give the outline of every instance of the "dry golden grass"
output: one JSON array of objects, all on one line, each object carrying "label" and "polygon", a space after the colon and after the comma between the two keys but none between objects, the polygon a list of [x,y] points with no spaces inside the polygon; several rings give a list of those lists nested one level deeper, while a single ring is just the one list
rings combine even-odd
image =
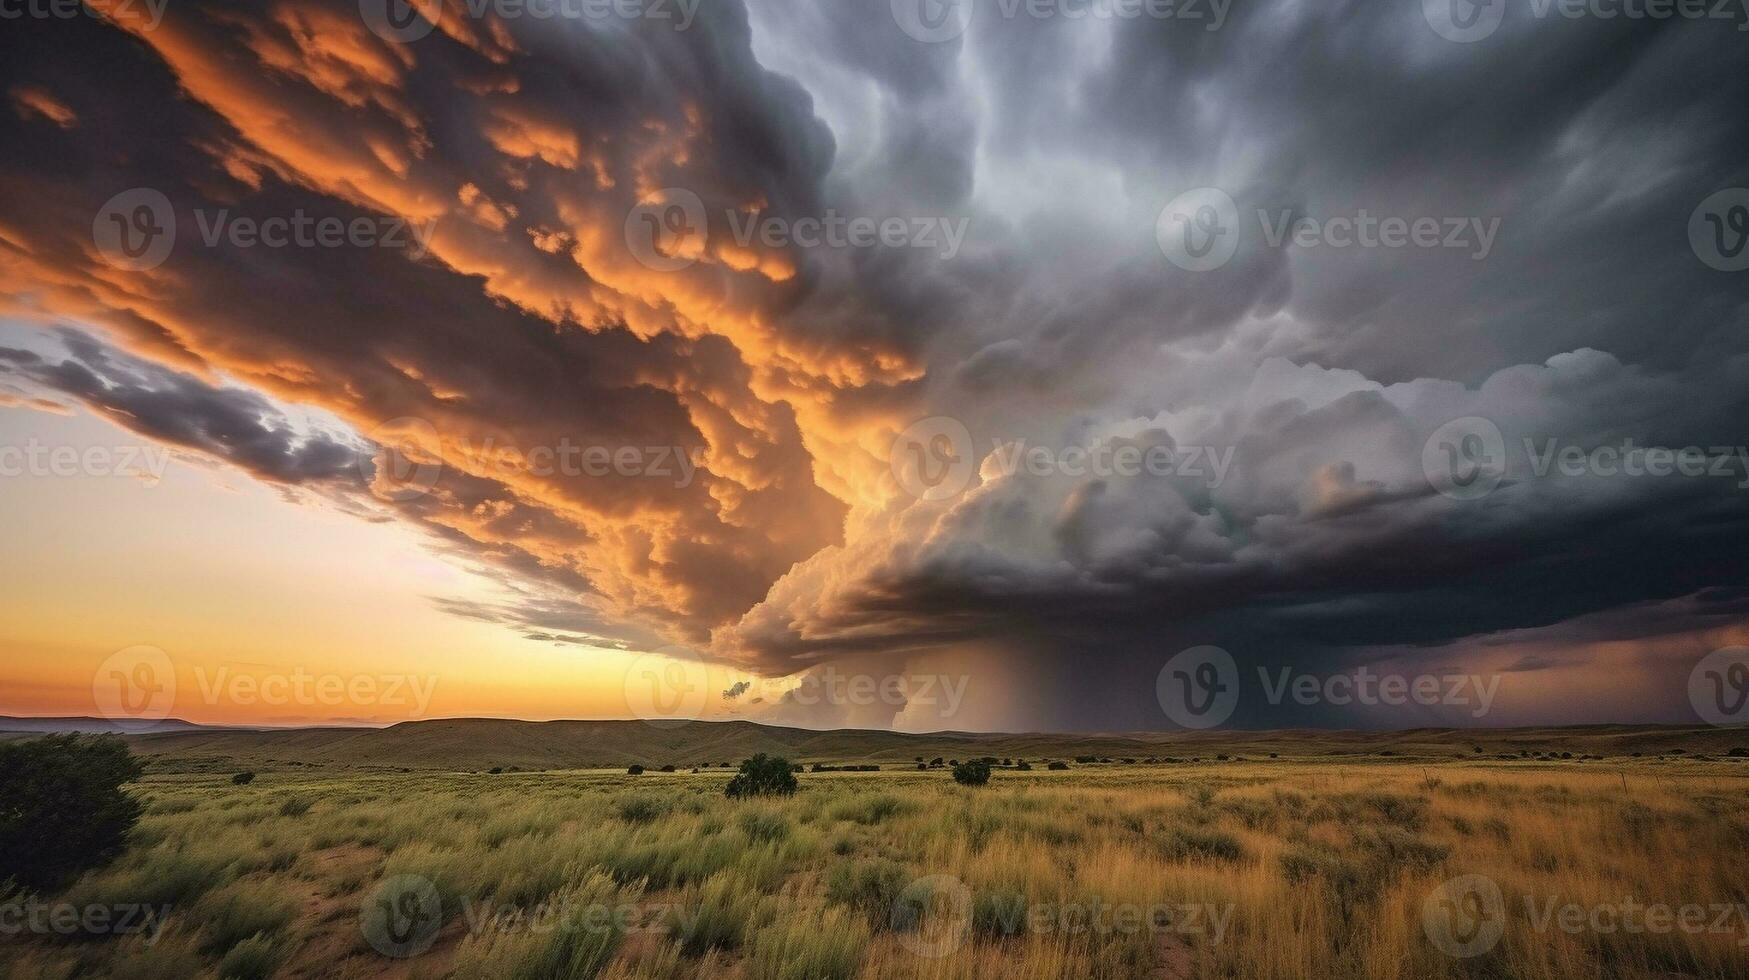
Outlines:
[{"label": "dry golden grass", "polygon": [[[19,935],[0,936],[0,966],[7,976],[554,977],[934,978],[1183,977],[1749,977],[1749,764],[1722,761],[1451,764],[1252,762],[999,771],[986,788],[957,787],[944,773],[806,774],[794,798],[736,803],[721,796],[726,774],[515,773],[316,776],[270,772],[241,788],[218,776],[154,776],[140,790],[151,802],[128,855],[46,900],[82,907],[143,903],[170,908],[161,935],[116,937]],[[432,883],[443,920],[427,951],[406,960],[382,956],[367,940],[360,913],[396,875]],[[1468,958],[1443,952],[1424,909],[1439,884],[1469,874],[1497,883],[1505,905],[1498,941]],[[1704,927],[1607,931],[1593,914],[1630,900],[1641,905],[1708,906]],[[1588,919],[1572,930],[1542,912],[1571,903]]]}]

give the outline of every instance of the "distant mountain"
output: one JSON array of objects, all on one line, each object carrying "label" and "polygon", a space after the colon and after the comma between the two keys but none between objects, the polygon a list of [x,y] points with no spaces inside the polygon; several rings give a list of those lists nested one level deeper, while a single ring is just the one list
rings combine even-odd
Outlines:
[{"label": "distant mountain", "polygon": [[226,731],[231,729],[199,725],[178,719],[168,719],[152,722],[133,722],[119,723],[109,719],[85,717],[24,717],[0,716],[0,733],[24,733],[47,734],[71,733],[120,734],[149,732]]},{"label": "distant mountain", "polygon": [[1390,755],[1403,759],[1485,758],[1505,753],[1560,751],[1611,756],[1682,750],[1690,754],[1718,754],[1749,745],[1749,730],[1701,727],[1631,726],[1494,730],[1425,729],[1399,732],[1245,731],[1108,734],[981,734],[952,732],[917,734],[859,730],[814,731],[737,721],[660,725],[637,721],[527,721],[483,719],[453,719],[402,723],[386,729],[322,728],[279,730],[218,729],[178,723],[178,729],[126,737],[138,752],[159,757],[155,765],[175,769],[317,767],[479,771],[495,767],[543,770],[672,765],[687,767],[737,762],[759,752],[779,754],[793,761],[914,765],[916,757],[955,759],[988,756],[1036,761],[1091,756],[1116,760],[1240,756],[1251,759]]}]

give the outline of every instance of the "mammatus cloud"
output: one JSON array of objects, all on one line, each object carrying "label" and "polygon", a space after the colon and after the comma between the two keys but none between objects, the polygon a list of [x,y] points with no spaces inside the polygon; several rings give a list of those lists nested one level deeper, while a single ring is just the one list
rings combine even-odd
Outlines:
[{"label": "mammatus cloud", "polygon": [[[1451,44],[1429,27],[1418,4],[1235,5],[1216,29],[1161,19],[981,18],[942,44],[909,37],[884,3],[832,7],[778,0],[702,4],[686,27],[645,18],[477,18],[462,3],[423,4],[436,29],[413,41],[384,35],[350,3],[173,4],[148,22],[125,5],[93,2],[101,18],[21,22],[6,36],[0,313],[63,330],[64,357],[0,351],[16,399],[76,403],[155,439],[433,531],[447,548],[528,586],[526,603],[450,610],[557,643],[686,644],[765,675],[839,662],[920,664],[977,650],[1057,695],[1014,708],[1063,728],[1105,725],[1094,705],[1188,644],[1217,642],[1248,660],[1483,659],[1524,676],[1583,670],[1601,627],[1645,638],[1723,634],[1749,575],[1746,404],[1745,280],[1698,261],[1685,227],[1708,195],[1747,183],[1749,71],[1721,71],[1696,84],[1692,64],[1742,65],[1738,34],[1706,21],[1542,21],[1512,12],[1488,44]],[[1231,260],[1206,272],[1169,262],[1169,202],[1206,186],[1234,201]],[[118,261],[93,225],[139,187],[163,194],[177,234],[159,263]],[[1426,454],[1458,420],[1481,420],[1505,452],[1497,487],[1473,497],[1441,485]],[[1551,466],[1558,452],[1684,446],[1726,461],[1724,476],[1640,478]],[[1486,247],[1361,247],[1334,237],[1372,219],[1487,230]],[[273,220],[349,229],[336,246],[266,243]],[[871,246],[801,233],[856,218],[904,232]],[[313,432],[286,422],[277,405],[317,408],[350,432]],[[915,493],[914,477],[939,466],[964,478],[948,493]],[[951,252],[919,246],[919,229],[964,229]],[[957,425],[914,445],[900,435],[927,418]],[[1327,231],[1276,241],[1296,221]]]}]

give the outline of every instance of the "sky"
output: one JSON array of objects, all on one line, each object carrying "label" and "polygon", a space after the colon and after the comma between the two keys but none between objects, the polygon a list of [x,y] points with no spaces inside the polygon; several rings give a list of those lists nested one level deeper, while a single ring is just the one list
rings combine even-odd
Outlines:
[{"label": "sky", "polygon": [[90,0],[85,8],[32,5],[0,35],[0,712],[244,725],[384,724],[438,717],[729,719],[824,727],[1029,731],[1749,722],[1749,11],[1710,6],[1630,18],[1610,3],[1009,0],[549,0],[358,0]]}]

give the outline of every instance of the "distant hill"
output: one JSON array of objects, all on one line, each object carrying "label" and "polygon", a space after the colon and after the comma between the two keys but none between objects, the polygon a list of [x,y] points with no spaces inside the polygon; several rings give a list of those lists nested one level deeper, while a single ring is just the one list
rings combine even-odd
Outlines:
[{"label": "distant hill", "polygon": [[129,722],[123,725],[108,719],[84,717],[26,717],[0,716],[0,734],[11,733],[54,734],[66,733],[119,734],[148,732],[225,731],[229,729],[204,726],[176,719],[167,719],[151,722]]},{"label": "distant hill", "polygon": [[[1350,755],[1427,759],[1484,758],[1506,753],[1561,751],[1610,757],[1671,752],[1722,755],[1733,748],[1749,748],[1749,730],[1702,727],[1620,726],[1494,730],[1428,729],[1395,732],[1245,731],[1106,734],[983,734],[950,732],[919,734],[858,730],[819,731],[763,725],[747,721],[693,722],[670,727],[637,721],[527,721],[479,719],[407,722],[387,728],[221,729],[168,721],[169,730],[124,736],[138,752],[156,757],[155,769],[318,767],[475,771],[495,767],[543,770],[673,765],[686,767],[737,762],[759,752],[778,754],[799,762],[914,764],[915,758],[1009,757],[1034,761],[1091,756],[1116,760],[1234,756],[1326,759]],[[82,719],[0,719],[0,731],[10,722],[83,723]],[[98,730],[44,727],[38,730]]]}]

